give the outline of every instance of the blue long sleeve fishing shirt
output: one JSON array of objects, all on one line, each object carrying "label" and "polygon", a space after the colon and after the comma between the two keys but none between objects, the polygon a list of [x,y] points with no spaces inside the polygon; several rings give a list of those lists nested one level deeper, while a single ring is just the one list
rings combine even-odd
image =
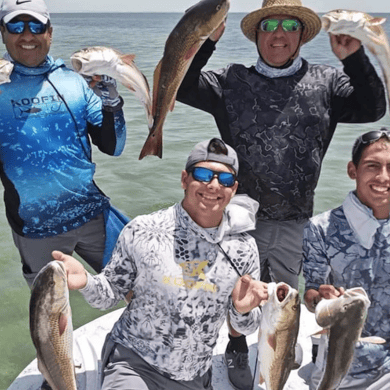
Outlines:
[{"label": "blue long sleeve fishing shirt", "polygon": [[12,228],[17,234],[32,238],[42,238],[56,235],[77,228],[94,218],[109,206],[109,198],[102,193],[93,181],[95,166],[91,159],[91,140],[102,151],[110,155],[120,155],[124,148],[126,133],[123,111],[109,112],[102,110],[102,101],[88,86],[84,79],[73,71],[67,68],[62,60],[55,61],[49,55],[44,64],[31,69],[15,62],[10,83],[0,85],[0,175],[5,191],[4,196],[7,219]]},{"label": "blue long sleeve fishing shirt", "polygon": [[[304,230],[303,252],[304,256],[303,267],[303,274],[305,278],[305,289],[318,289],[321,284],[329,284],[347,289],[355,287],[361,287],[365,289],[371,302],[363,331],[361,337],[378,336],[387,341],[383,344],[374,344],[366,342],[357,343],[354,356],[349,375],[355,378],[374,378],[384,372],[390,372],[390,293],[389,289],[390,281],[390,219],[379,221],[372,215],[372,210],[362,204],[353,193],[348,196],[353,202],[346,200],[342,206],[313,217]],[[366,235],[372,235],[373,240],[367,240]],[[361,234],[363,226],[366,234]],[[349,220],[352,215],[352,226]]]}]

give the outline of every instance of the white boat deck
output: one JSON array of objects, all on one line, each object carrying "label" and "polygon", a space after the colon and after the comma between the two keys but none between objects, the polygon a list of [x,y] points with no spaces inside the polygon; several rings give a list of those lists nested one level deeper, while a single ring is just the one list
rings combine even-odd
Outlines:
[{"label": "white boat deck", "polygon": [[[81,365],[76,371],[78,390],[90,390],[99,389],[100,355],[105,336],[111,329],[114,323],[119,317],[123,309],[119,309],[87,324],[74,331],[74,356],[76,364]],[[286,390],[305,390],[309,389],[307,381],[312,368],[311,357],[311,336],[318,328],[313,315],[302,305],[299,337],[297,341],[301,344],[303,351],[303,361],[301,367],[297,370],[292,371],[284,388]],[[223,357],[228,340],[228,333],[226,323],[221,330],[217,345],[214,351],[213,366],[213,384],[214,390],[232,390],[227,378],[227,368],[223,361]],[[37,367],[36,358],[26,367],[7,390],[40,390],[43,378]],[[253,374],[255,368],[257,348],[257,332],[247,337],[250,350],[249,356],[251,369]],[[265,390],[265,385],[255,385],[254,390]]]}]

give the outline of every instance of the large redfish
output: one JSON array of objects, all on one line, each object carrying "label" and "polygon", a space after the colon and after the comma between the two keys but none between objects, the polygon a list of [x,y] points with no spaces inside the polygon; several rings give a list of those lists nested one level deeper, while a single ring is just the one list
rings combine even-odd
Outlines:
[{"label": "large redfish", "polygon": [[315,314],[317,323],[322,327],[329,330],[329,336],[328,351],[325,371],[319,384],[316,390],[337,390],[342,381],[347,374],[353,358],[356,343],[358,342],[367,316],[367,312],[370,302],[364,289],[360,288],[345,290],[345,293],[339,297],[334,299],[324,299],[320,301],[316,307]]},{"label": "large redfish", "polygon": [[177,92],[183,80],[194,57],[207,38],[219,27],[226,17],[230,4],[230,0],[202,0],[186,11],[184,15],[180,20],[169,36],[166,42],[163,56],[156,68],[154,72],[153,97],[153,106],[152,111],[154,120],[152,128],[140,154],[139,159],[141,159],[147,155],[156,155],[161,158],[162,156],[162,131],[163,125],[169,110],[172,111],[175,103]]},{"label": "large redfish", "polygon": [[73,359],[73,330],[66,273],[64,265],[60,262],[56,261],[52,261],[45,266],[37,275],[34,281],[30,302],[30,331],[32,340],[37,352],[38,367],[41,372],[53,390],[77,390],[76,384],[75,369]]},{"label": "large redfish", "polygon": [[268,290],[269,299],[263,307],[261,322],[259,329],[258,346],[258,355],[257,374],[255,378],[259,377],[259,383],[261,384],[265,382],[267,390],[282,390],[295,363],[295,349],[299,330],[300,308],[300,298],[297,290],[284,283],[268,283]]},{"label": "large redfish", "polygon": [[149,129],[152,125],[153,119],[151,114],[152,104],[149,85],[147,79],[144,75],[137,67],[134,61],[136,55],[130,54],[125,55],[111,48],[100,46],[86,48],[72,54],[71,61],[73,67],[75,71],[85,76],[104,75],[110,76],[118,81],[132,92],[144,106],[147,118]]}]

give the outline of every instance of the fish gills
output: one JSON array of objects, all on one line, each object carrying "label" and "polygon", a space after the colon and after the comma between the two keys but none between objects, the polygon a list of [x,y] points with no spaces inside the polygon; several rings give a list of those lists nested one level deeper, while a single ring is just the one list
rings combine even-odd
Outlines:
[{"label": "fish gills", "polygon": [[207,38],[217,29],[226,18],[230,4],[230,0],[202,0],[189,9],[188,9],[170,34],[166,42],[163,57],[157,65],[154,73],[153,90],[153,125],[150,131],[147,139],[140,153],[139,160],[143,159],[146,155],[155,155],[162,158],[162,130],[168,111],[173,111],[176,98],[177,92],[191,64],[194,57]]},{"label": "fish gills", "polygon": [[316,390],[336,390],[339,386],[344,378],[347,374],[352,362],[355,346],[359,339],[367,316],[367,311],[370,303],[364,290],[360,288],[347,290],[344,295],[334,299],[323,300],[317,305],[315,313],[318,325],[329,329],[328,354],[327,354],[325,371]]},{"label": "fish gills", "polygon": [[32,340],[37,352],[38,366],[39,369],[53,390],[77,390],[76,384],[75,369],[73,361],[73,330],[66,273],[65,269],[62,263],[57,261],[52,261],[39,272],[34,281],[30,301],[30,332]]},{"label": "fish gills", "polygon": [[298,291],[284,283],[268,283],[268,290],[269,299],[263,307],[258,339],[258,363],[257,368],[260,384],[266,383],[267,390],[282,390],[294,365],[295,357],[295,348],[298,336],[299,329],[300,301]]}]

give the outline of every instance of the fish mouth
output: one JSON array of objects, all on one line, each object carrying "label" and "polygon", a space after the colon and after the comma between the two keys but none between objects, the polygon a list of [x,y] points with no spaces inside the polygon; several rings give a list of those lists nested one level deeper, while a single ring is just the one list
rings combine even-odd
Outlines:
[{"label": "fish mouth", "polygon": [[289,291],[289,287],[286,285],[281,285],[277,287],[276,292],[276,296],[279,302],[281,303],[287,298]]},{"label": "fish mouth", "polygon": [[66,271],[65,267],[63,263],[59,261],[53,261],[53,266],[56,267],[59,272],[61,272],[66,278]]}]

